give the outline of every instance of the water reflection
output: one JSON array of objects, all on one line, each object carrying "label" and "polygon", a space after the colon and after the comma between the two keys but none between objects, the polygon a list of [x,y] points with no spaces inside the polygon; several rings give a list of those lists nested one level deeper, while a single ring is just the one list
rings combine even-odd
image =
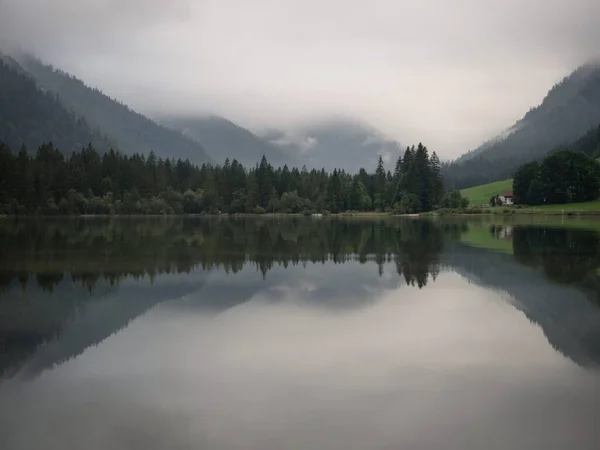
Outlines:
[{"label": "water reflection", "polygon": [[360,220],[264,219],[239,220],[231,219],[135,219],[91,220],[0,221],[0,288],[5,289],[17,280],[24,290],[30,278],[34,278],[43,290],[50,292],[68,275],[70,279],[92,290],[99,279],[104,278],[113,286],[125,277],[153,277],[158,274],[187,273],[196,268],[204,270],[221,269],[228,273],[238,273],[247,264],[254,264],[264,276],[276,265],[290,265],[321,262],[341,263],[355,259],[362,263],[373,260],[380,265],[394,258],[399,270],[410,284],[426,285],[429,274],[435,271],[436,258],[443,246],[444,235],[459,234],[460,224],[452,224],[442,227],[423,221],[398,222],[382,220]]},{"label": "water reflection", "polygon": [[[552,345],[579,363],[600,362],[599,310],[600,284],[597,269],[600,265],[600,235],[595,231],[552,227],[487,224],[462,221],[269,219],[257,220],[165,219],[64,220],[29,220],[0,222],[0,328],[2,348],[0,370],[12,373],[43,344],[63,338],[59,352],[45,349],[45,356],[28,365],[28,372],[34,373],[77,355],[104,339],[156,305],[194,293],[194,304],[221,310],[244,302],[254,293],[276,282],[283,291],[284,280],[293,277],[306,277],[306,264],[319,264],[320,292],[312,301],[345,306],[355,305],[356,292],[364,293],[367,285],[356,284],[367,273],[363,268],[334,270],[332,265],[354,261],[371,266],[375,262],[380,278],[387,263],[392,263],[396,277],[407,285],[422,288],[437,278],[441,270],[457,271],[483,286],[497,288],[509,293],[518,307],[538,324],[551,317],[555,326],[544,327]],[[251,288],[240,278],[233,283],[227,281],[231,291],[223,294],[204,287],[207,276],[243,273],[245,267],[259,272],[264,280],[254,280]],[[582,356],[552,339],[556,326],[569,323],[584,349]],[[482,229],[488,236],[475,246],[465,244],[463,237]],[[491,251],[499,240],[508,241],[514,256]],[[280,267],[274,280],[268,280],[267,273]],[[383,281],[373,279],[370,284],[378,287]],[[315,280],[305,280],[308,287],[315,284]],[[303,270],[291,272],[299,264]],[[561,283],[560,289],[550,282]]]},{"label": "water reflection", "polygon": [[600,360],[599,234],[592,230],[473,221],[262,219],[185,219],[181,218],[0,222],[0,363],[4,381],[0,386],[0,433],[8,449],[55,448],[202,448],[215,449],[482,448],[494,443],[500,448],[597,448],[598,365]]}]

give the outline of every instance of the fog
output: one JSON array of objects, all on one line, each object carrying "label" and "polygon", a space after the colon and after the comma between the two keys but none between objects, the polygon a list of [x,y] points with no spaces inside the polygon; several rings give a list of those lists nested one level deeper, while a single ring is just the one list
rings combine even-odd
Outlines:
[{"label": "fog", "polygon": [[298,123],[341,114],[365,120],[402,143],[422,141],[445,158],[456,156],[510,125],[541,100],[550,87],[582,63],[598,56],[600,4],[597,0],[531,0],[525,1],[437,0],[408,1],[392,0],[206,0],[202,1],[184,0],[0,0],[0,47],[32,51],[46,61],[72,73],[144,113],[153,115],[213,112],[256,130],[268,127],[289,127]]}]

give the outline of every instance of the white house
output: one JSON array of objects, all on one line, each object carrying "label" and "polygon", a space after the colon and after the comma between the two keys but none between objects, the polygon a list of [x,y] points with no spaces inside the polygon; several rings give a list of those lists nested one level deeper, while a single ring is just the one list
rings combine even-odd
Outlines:
[{"label": "white house", "polygon": [[499,198],[502,202],[502,204],[507,205],[513,205],[514,203],[514,198],[513,191],[505,191],[504,194],[499,196]]}]

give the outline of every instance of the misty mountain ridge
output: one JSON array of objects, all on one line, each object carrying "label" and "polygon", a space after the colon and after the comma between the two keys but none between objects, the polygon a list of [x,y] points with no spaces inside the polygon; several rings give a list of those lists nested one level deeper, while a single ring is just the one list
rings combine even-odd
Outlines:
[{"label": "misty mountain ridge", "polygon": [[386,168],[391,170],[402,151],[401,145],[370,125],[355,118],[341,117],[333,117],[317,121],[310,122],[286,129],[268,129],[257,132],[264,140],[278,147],[289,156],[294,157],[310,168],[324,168],[330,171],[337,168],[352,172],[357,172],[362,168],[371,171],[376,167],[378,158],[381,154]]},{"label": "misty mountain ridge", "polygon": [[[337,167],[354,173],[363,167],[369,171],[375,168],[380,154],[383,158],[387,168],[392,169],[398,156],[401,152],[400,145],[373,127],[357,119],[345,117],[334,117],[302,124],[284,129],[270,129],[255,133],[218,115],[189,115],[161,117],[155,121],[135,111],[123,103],[111,98],[72,75],[44,63],[32,55],[20,54],[8,61],[33,81],[39,92],[48,94],[66,111],[78,120],[90,125],[89,142],[99,146],[100,151],[112,147],[128,154],[135,153],[147,154],[152,150],[161,158],[189,159],[192,163],[215,162],[221,164],[227,159],[236,159],[247,167],[254,166],[264,154],[274,166],[305,166],[312,168],[332,170]],[[51,140],[62,150],[61,140],[57,138],[56,133],[45,132],[40,134],[38,141],[28,140],[28,146]],[[66,152],[77,150],[82,141],[78,139],[75,144],[69,144]],[[19,138],[12,137],[15,143]]]},{"label": "misty mountain ridge", "polygon": [[100,151],[105,151],[114,146],[114,142],[97,129],[90,125],[85,118],[67,109],[54,93],[39,87],[16,60],[0,53],[0,142],[4,142],[16,153],[24,144],[28,151],[35,152],[39,146],[46,142],[50,141],[64,152],[68,153],[80,150],[90,143]]},{"label": "misty mountain ridge", "polygon": [[383,158],[387,168],[392,169],[400,152],[400,145],[370,125],[351,117],[329,117],[307,122],[281,129],[275,128],[260,129],[253,131],[236,124],[225,118],[214,114],[199,114],[197,115],[162,117],[159,122],[179,131],[200,143],[217,163],[222,163],[227,159],[236,159],[248,167],[256,165],[263,155],[275,166],[305,166],[309,169],[325,169],[330,171],[336,168],[356,173],[361,167],[371,172],[376,166],[380,154]]},{"label": "misty mountain ridge", "polygon": [[84,118],[93,127],[107,134],[115,142],[118,149],[127,154],[137,153],[144,154],[154,151],[157,156],[164,158],[187,159],[195,163],[209,162],[210,158],[200,144],[176,131],[158,124],[152,120],[102,93],[99,89],[90,87],[81,80],[50,65],[45,64],[34,56],[23,54],[15,57],[19,64],[35,81],[39,88],[53,93],[67,109]]},{"label": "misty mountain ridge", "polygon": [[591,62],[580,67],[551,88],[539,105],[530,109],[522,118],[504,132],[473,150],[463,155],[445,168],[447,181],[459,188],[482,184],[510,177],[519,164],[542,158],[550,151],[561,146],[569,146],[579,139],[591,129],[600,124],[600,63]]},{"label": "misty mountain ridge", "polygon": [[221,116],[210,115],[182,116],[164,117],[159,119],[159,123],[163,124],[178,131],[202,145],[212,159],[221,165],[227,159],[231,160],[235,159],[247,167],[251,167],[258,163],[264,154],[272,165],[295,164],[294,158],[287,155],[278,147],[260,138],[247,129],[240,126]]}]

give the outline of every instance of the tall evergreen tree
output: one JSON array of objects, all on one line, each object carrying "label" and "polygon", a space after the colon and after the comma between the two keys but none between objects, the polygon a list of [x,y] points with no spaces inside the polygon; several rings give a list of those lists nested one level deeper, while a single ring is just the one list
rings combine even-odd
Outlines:
[{"label": "tall evergreen tree", "polygon": [[258,204],[265,209],[267,207],[274,188],[273,181],[273,168],[268,162],[264,154],[256,171],[256,178],[258,189]]},{"label": "tall evergreen tree", "polygon": [[418,194],[421,211],[430,211],[432,206],[433,189],[430,171],[429,157],[427,148],[420,143],[419,143],[415,152],[414,165],[416,170],[418,183]]},{"label": "tall evergreen tree", "polygon": [[431,202],[433,206],[440,206],[444,193],[444,184],[442,175],[441,170],[441,164],[439,159],[435,151],[431,155],[429,167],[432,185],[432,198]]}]

